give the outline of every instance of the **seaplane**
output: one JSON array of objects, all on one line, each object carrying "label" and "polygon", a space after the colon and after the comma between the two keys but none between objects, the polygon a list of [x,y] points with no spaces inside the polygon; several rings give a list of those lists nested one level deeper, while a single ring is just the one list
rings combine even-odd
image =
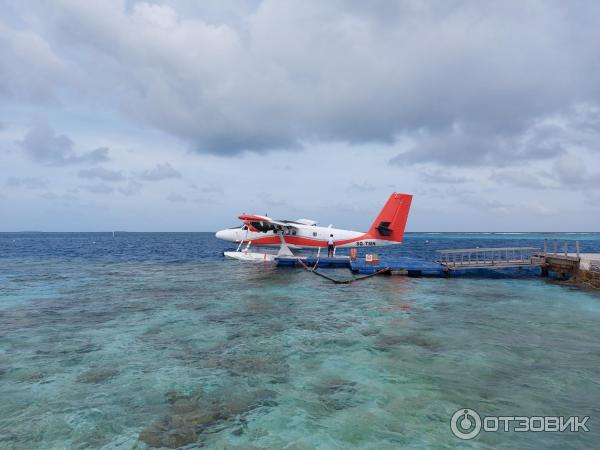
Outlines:
[{"label": "seaplane", "polygon": [[[221,230],[216,233],[216,238],[238,244],[236,251],[224,251],[224,256],[229,258],[247,261],[274,261],[278,258],[285,257],[294,257],[292,250],[299,249],[317,249],[319,255],[322,248],[327,248],[331,238],[334,243],[334,253],[339,248],[362,247],[374,247],[401,244],[413,195],[393,192],[390,196],[368,231],[364,232],[333,228],[332,224],[327,227],[318,226],[317,222],[309,219],[287,220],[277,220],[261,215],[243,214],[238,217],[243,223],[237,227]],[[261,247],[280,247],[277,253],[250,251],[250,245]]]}]

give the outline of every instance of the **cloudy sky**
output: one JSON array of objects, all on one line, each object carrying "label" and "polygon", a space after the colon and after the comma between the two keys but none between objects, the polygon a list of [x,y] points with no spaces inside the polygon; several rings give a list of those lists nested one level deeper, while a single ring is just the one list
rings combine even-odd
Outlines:
[{"label": "cloudy sky", "polygon": [[392,190],[415,194],[408,231],[600,231],[600,3],[591,1],[440,2],[372,0],[156,1],[92,0],[0,0],[0,230],[94,231],[111,230],[170,231],[209,231],[237,224],[237,214],[251,212],[291,219],[305,217],[342,227],[366,229]]}]

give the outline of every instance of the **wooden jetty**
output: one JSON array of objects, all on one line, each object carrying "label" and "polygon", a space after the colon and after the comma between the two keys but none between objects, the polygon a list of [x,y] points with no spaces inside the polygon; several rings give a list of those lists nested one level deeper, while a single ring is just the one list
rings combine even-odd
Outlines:
[{"label": "wooden jetty", "polygon": [[544,240],[544,252],[538,256],[544,257],[545,264],[542,267],[542,276],[546,277],[553,273],[560,278],[567,279],[572,279],[577,282],[581,282],[595,287],[600,289],[600,254],[584,253],[580,253],[579,241],[575,241],[575,253],[569,253],[569,242],[564,240],[561,251],[557,241],[553,241],[553,250],[549,251],[548,241]]}]

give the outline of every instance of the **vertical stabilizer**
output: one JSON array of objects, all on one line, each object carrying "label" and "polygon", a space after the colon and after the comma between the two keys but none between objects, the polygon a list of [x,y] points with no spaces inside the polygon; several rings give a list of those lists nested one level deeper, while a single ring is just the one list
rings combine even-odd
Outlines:
[{"label": "vertical stabilizer", "polygon": [[407,220],[412,199],[412,194],[392,193],[371,227],[368,232],[369,236],[372,238],[397,242],[401,242],[402,240]]}]

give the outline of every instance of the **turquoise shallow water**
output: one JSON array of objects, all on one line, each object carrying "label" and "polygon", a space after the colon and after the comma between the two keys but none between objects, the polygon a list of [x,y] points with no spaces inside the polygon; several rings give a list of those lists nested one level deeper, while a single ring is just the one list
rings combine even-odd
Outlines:
[{"label": "turquoise shallow water", "polygon": [[[524,272],[494,278],[487,275],[451,278],[378,277],[342,287],[300,270],[274,269],[220,258],[221,245],[209,235],[128,236],[119,243],[106,236],[3,236],[0,272],[0,449],[58,448],[144,449],[148,444],[205,448],[333,449],[452,448],[595,448],[600,439],[600,293],[578,290]],[[449,420],[454,411],[465,406],[486,415],[589,415],[590,433],[483,433],[473,441],[460,441],[450,433]],[[422,249],[432,237],[416,236],[401,250]],[[436,246],[457,248],[456,239],[483,239],[441,235]],[[599,244],[594,236],[582,244],[593,250]]]}]

